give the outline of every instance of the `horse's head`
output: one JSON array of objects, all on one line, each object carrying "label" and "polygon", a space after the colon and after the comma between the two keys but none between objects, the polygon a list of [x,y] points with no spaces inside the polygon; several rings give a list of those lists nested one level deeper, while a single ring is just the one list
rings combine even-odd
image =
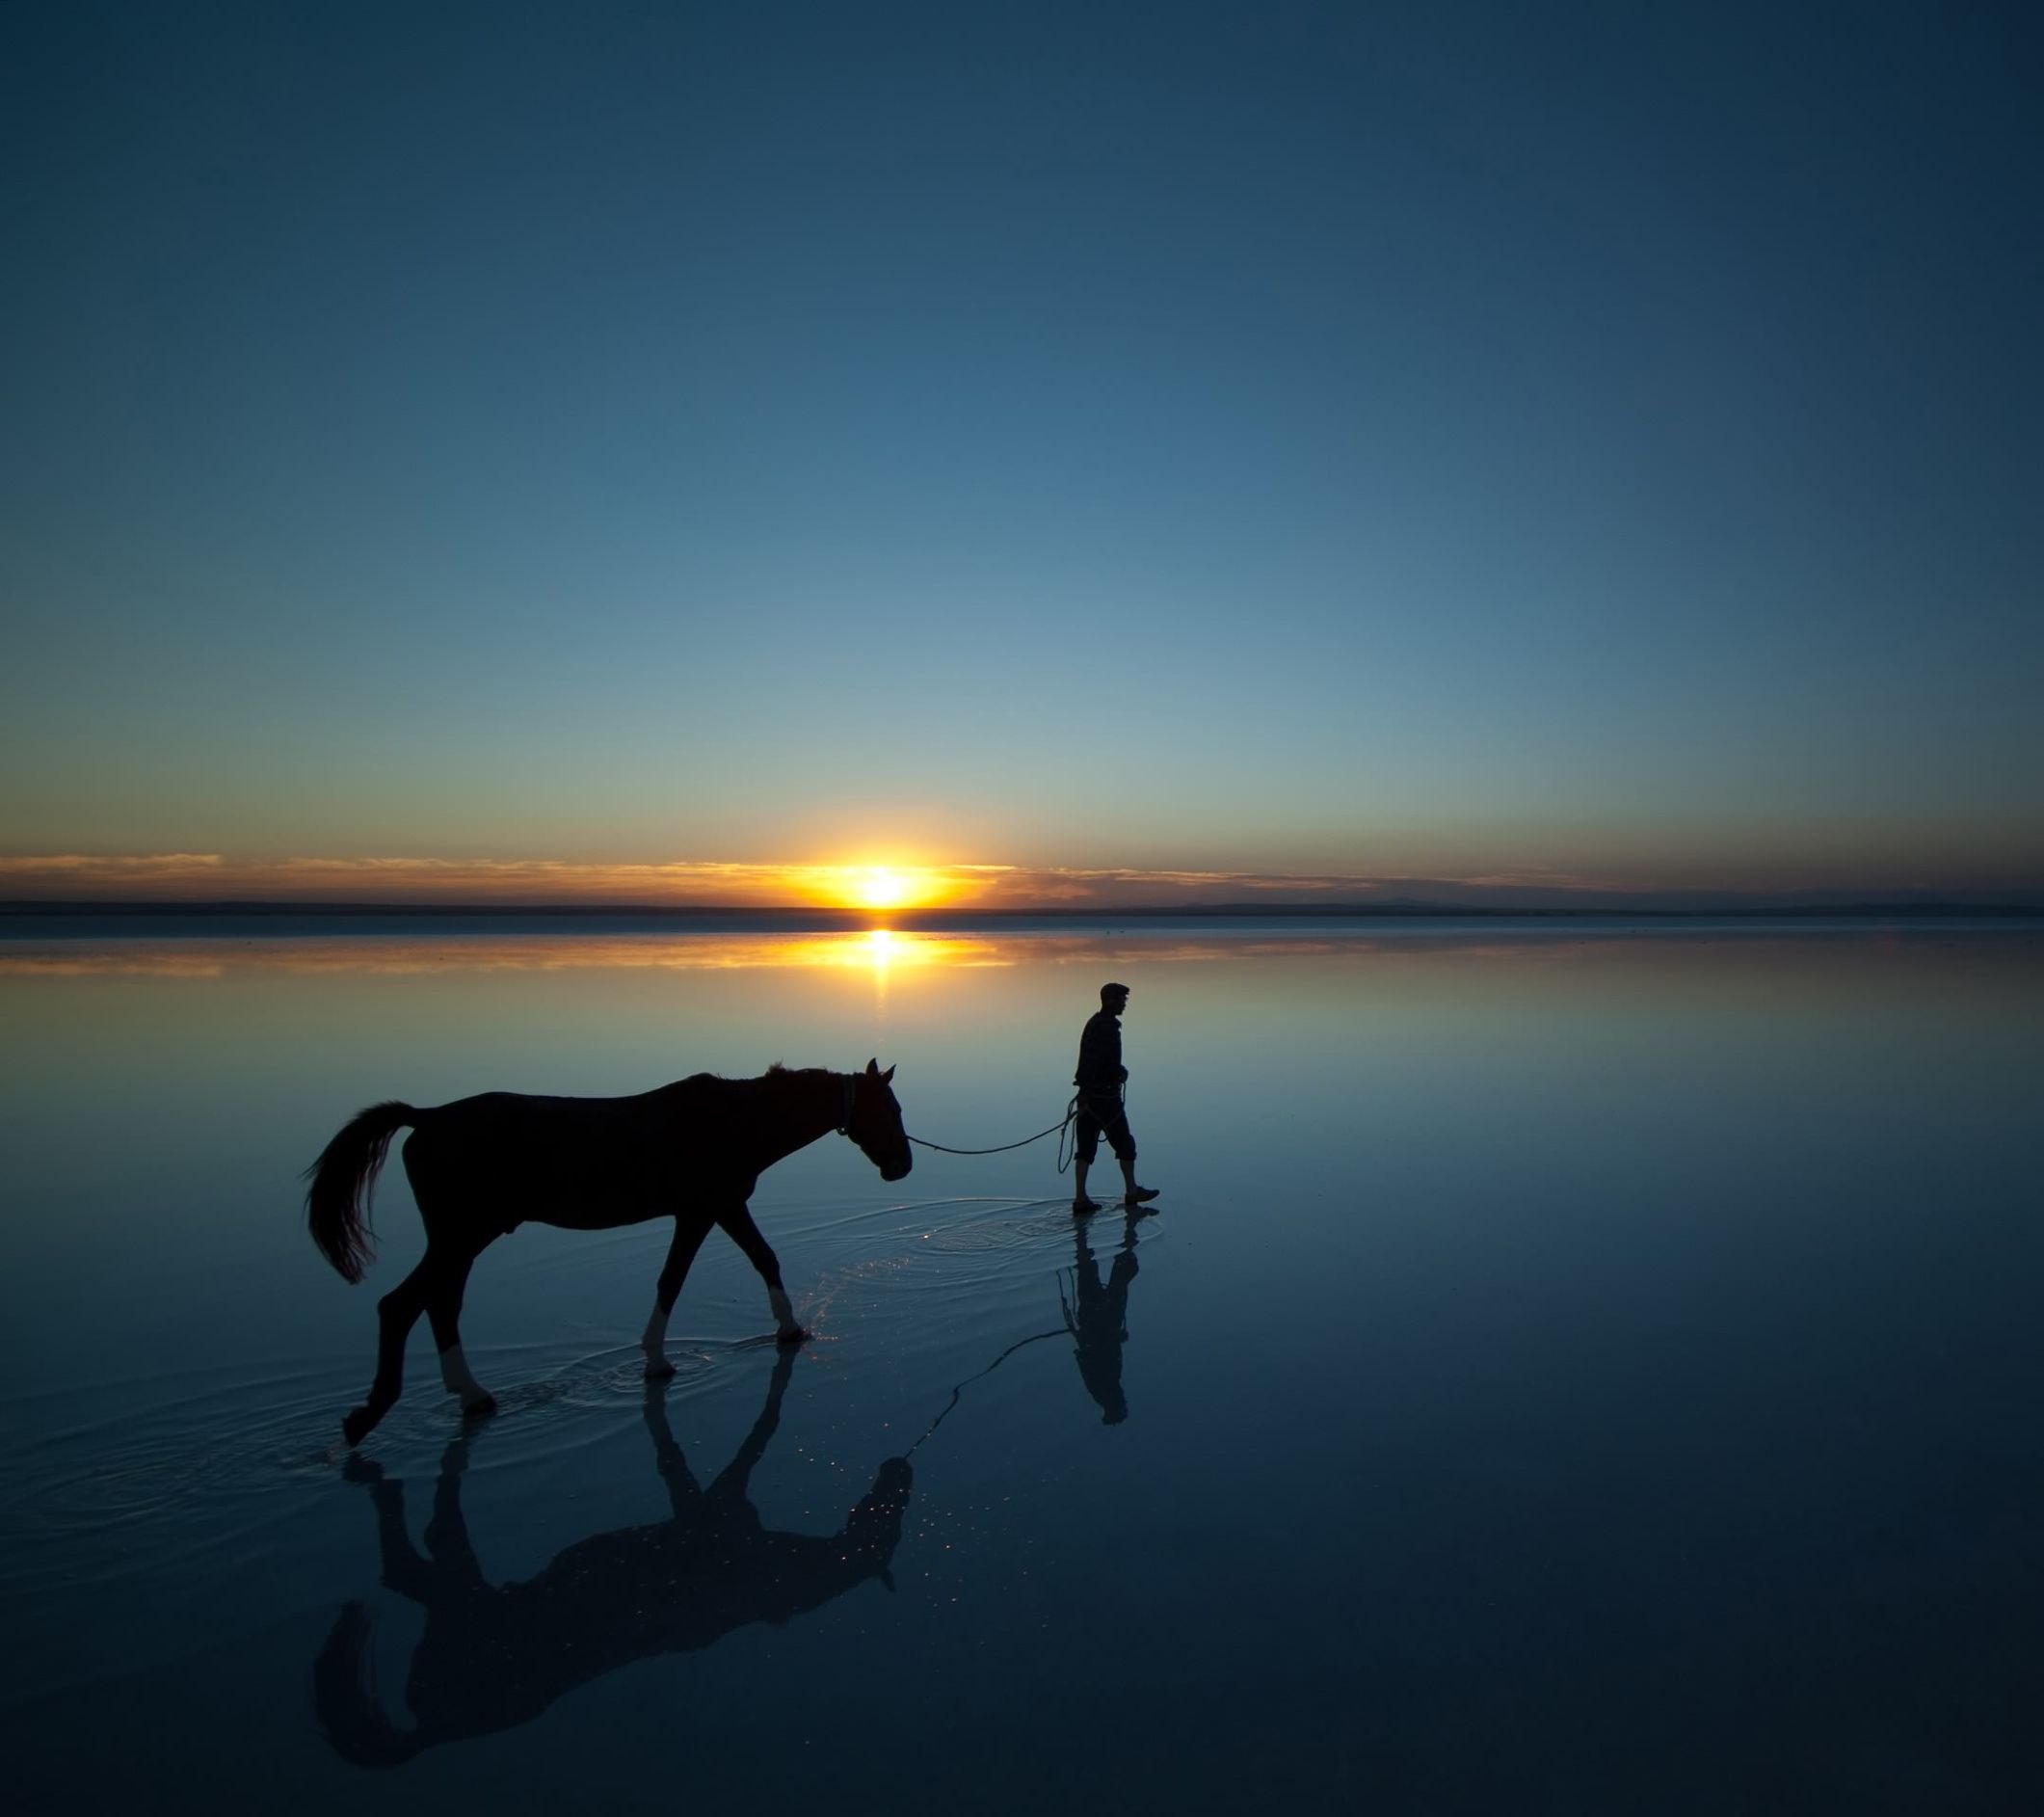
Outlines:
[{"label": "horse's head", "polygon": [[889,1086],[895,1068],[881,1072],[875,1059],[861,1073],[854,1074],[851,1105],[845,1132],[879,1170],[884,1181],[893,1182],[908,1176],[914,1158],[903,1125],[900,1108]]}]

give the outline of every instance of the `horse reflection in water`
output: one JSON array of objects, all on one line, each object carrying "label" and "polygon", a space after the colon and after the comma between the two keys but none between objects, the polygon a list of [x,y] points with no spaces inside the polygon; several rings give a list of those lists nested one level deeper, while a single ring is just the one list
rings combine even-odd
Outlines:
[{"label": "horse reflection in water", "polygon": [[490,1734],[528,1722],[574,1688],[641,1659],[705,1648],[731,1631],[757,1620],[781,1625],[874,1578],[892,1588],[889,1567],[899,1541],[913,1476],[906,1458],[889,1458],[837,1534],[813,1536],[766,1530],[748,1498],[748,1480],[776,1430],[795,1351],[781,1352],[763,1410],[729,1466],[705,1488],[699,1485],[671,1431],[660,1389],[649,1389],[645,1417],[672,1511],[665,1521],[596,1535],[567,1548],[531,1580],[495,1587],[486,1581],[464,1520],[460,1488],[470,1438],[457,1437],[443,1456],[423,1554],[411,1543],[401,1485],[371,1463],[353,1466],[374,1498],[385,1586],[423,1606],[426,1623],[408,1672],[405,1697],[415,1725],[395,1726],[378,1702],[368,1669],[372,1617],[360,1601],[346,1606],[313,1667],[314,1700],[320,1722],[336,1751],[362,1766],[396,1766],[434,1745]]}]

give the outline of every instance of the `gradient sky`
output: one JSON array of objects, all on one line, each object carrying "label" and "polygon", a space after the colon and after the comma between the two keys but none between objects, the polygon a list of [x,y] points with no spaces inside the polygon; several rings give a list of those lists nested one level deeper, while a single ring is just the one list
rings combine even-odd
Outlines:
[{"label": "gradient sky", "polygon": [[192,854],[258,882],[304,859],[575,868],[909,861],[1051,869],[2044,894],[2044,26],[2029,5],[795,6],[101,6],[13,7],[5,33],[0,604],[1,894],[75,893],[96,873],[18,861]]}]

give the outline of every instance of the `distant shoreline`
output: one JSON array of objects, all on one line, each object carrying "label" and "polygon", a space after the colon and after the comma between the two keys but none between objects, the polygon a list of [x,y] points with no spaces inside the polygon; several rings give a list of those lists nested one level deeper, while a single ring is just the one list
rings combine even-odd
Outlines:
[{"label": "distant shoreline", "polygon": [[904,931],[951,929],[1031,922],[1083,923],[1212,920],[1302,921],[1352,920],[1557,921],[1798,921],[2044,920],[2044,905],[1988,905],[1958,902],[1843,902],[1725,907],[1624,906],[1607,908],[1392,903],[1263,904],[1251,902],[1171,906],[884,910],[852,908],[555,903],[509,904],[228,900],[195,902],[0,900],[0,920],[183,920],[230,918],[294,920],[630,920],[700,924],[716,922],[824,931],[883,926]]}]

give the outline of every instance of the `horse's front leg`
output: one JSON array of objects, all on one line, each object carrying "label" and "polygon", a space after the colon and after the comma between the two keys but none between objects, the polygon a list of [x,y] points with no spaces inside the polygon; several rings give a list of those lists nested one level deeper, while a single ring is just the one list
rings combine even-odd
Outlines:
[{"label": "horse's front leg", "polygon": [[669,1253],[657,1281],[655,1304],[642,1338],[647,1379],[663,1380],[677,1373],[666,1357],[664,1349],[669,1320],[691,1264],[711,1224],[709,1216],[690,1213],[677,1216]]},{"label": "horse's front leg", "polygon": [[767,1286],[770,1310],[776,1322],[778,1338],[784,1344],[805,1341],[810,1334],[796,1321],[783,1284],[778,1258],[758,1229],[744,1201],[739,1201],[733,1209],[718,1212],[715,1222],[736,1243]]}]

